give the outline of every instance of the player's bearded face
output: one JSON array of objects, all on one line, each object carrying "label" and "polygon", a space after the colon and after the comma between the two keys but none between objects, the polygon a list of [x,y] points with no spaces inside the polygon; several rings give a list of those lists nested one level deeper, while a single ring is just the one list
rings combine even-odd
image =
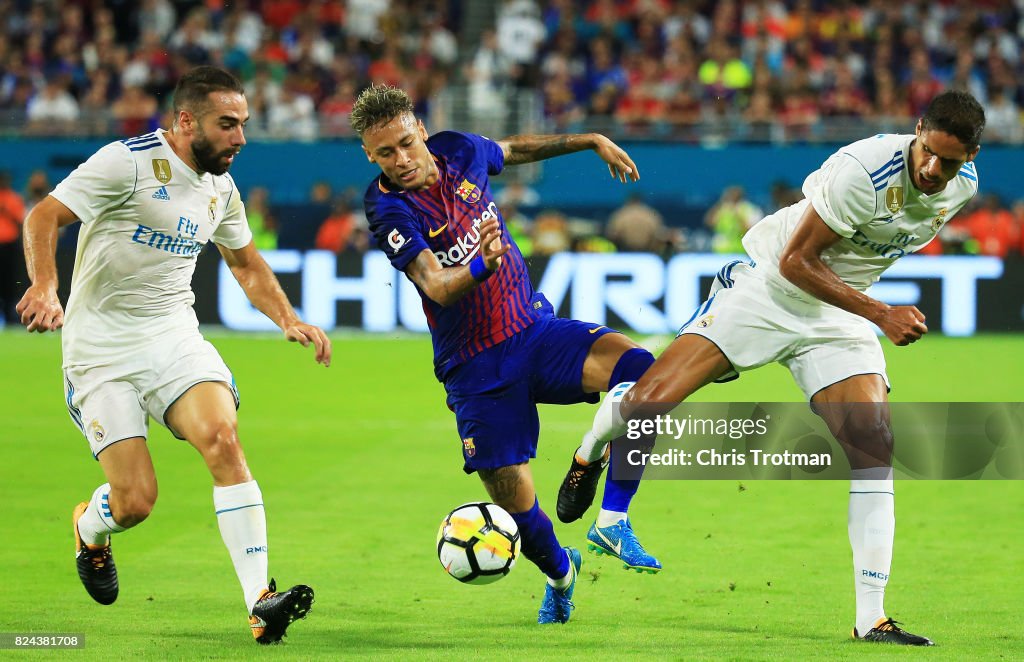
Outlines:
[{"label": "player's bearded face", "polygon": [[243,126],[249,117],[246,99],[242,94],[230,92],[211,92],[210,97],[211,107],[200,115],[194,117],[194,134],[191,145],[193,158],[200,171],[218,175],[224,175],[231,166],[236,155],[246,143]]},{"label": "player's bearded face", "polygon": [[238,153],[240,147],[226,147],[214,145],[200,125],[198,125],[196,136],[193,140],[192,145],[193,156],[197,165],[201,171],[210,173],[214,175],[222,175],[226,173],[232,164],[234,156]]},{"label": "player's bearded face", "polygon": [[364,133],[363,138],[364,149],[370,161],[376,163],[391,183],[405,190],[419,190],[431,186],[437,181],[438,171],[426,146],[427,133],[421,121],[416,120],[412,113],[405,113],[380,126],[374,127]]}]

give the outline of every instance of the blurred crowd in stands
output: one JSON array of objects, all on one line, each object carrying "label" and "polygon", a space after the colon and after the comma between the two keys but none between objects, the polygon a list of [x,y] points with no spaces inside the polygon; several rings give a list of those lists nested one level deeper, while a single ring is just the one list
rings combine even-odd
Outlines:
[{"label": "blurred crowd in stands", "polygon": [[730,129],[731,136],[758,140],[829,139],[829,132],[859,130],[859,125],[906,130],[938,91],[950,87],[968,90],[982,102],[990,119],[985,141],[1021,142],[1021,40],[1024,35],[1024,2],[964,0],[894,1],[732,0],[592,0],[586,3],[569,0],[508,0],[498,15],[496,39],[485,38],[473,61],[473,79],[509,80],[517,86],[543,89],[544,112],[554,126],[702,140],[722,126]]},{"label": "blurred crowd in stands", "polygon": [[[160,123],[176,76],[198,63],[222,64],[245,82],[253,112],[253,130],[288,140],[349,135],[347,116],[356,94],[371,82],[397,84],[412,92],[421,110],[444,88],[465,83],[470,111],[481,116],[507,109],[509,92],[538,93],[551,130],[600,130],[617,134],[707,140],[725,126],[731,138],[762,140],[829,140],[832,129],[865,126],[904,130],[936,92],[949,86],[967,89],[983,102],[990,120],[985,142],[1021,142],[1023,0],[836,1],[810,0],[193,0],[0,0],[0,110],[10,122],[27,116],[30,132],[105,133],[136,134]],[[463,21],[470,13],[484,20]]]},{"label": "blurred crowd in stands", "polygon": [[[989,121],[983,142],[1022,142],[1024,0],[838,1],[798,0],[192,0],[0,0],[0,130],[9,135],[137,135],[168,124],[169,92],[180,74],[198,64],[217,64],[235,71],[245,84],[253,118],[247,128],[250,137],[309,140],[351,135],[347,117],[358,92],[372,82],[399,85],[411,93],[421,118],[441,91],[460,85],[471,117],[496,117],[507,110],[509,94],[535,94],[550,131],[598,130],[616,136],[707,142],[716,138],[767,141],[833,140],[836,126],[857,138],[882,131],[908,132],[934,93],[949,87],[967,89],[983,103]],[[742,234],[763,216],[800,198],[795,182],[778,182],[769,207],[752,203],[740,186],[728,188],[698,223],[665,217],[638,194],[604,218],[575,218],[549,206],[525,182],[504,182],[497,199],[511,232],[527,255],[548,255],[560,251],[647,251],[665,255],[681,251],[739,251]],[[277,203],[271,191],[257,187],[244,191],[250,222],[260,248],[319,248],[337,253],[364,252],[370,245],[358,191],[335,191],[327,181],[311,182],[309,199],[301,205]],[[983,191],[925,251],[1004,256],[1024,253],[1024,200],[1002,200]],[[0,175],[0,264],[12,264],[26,210],[48,194],[52,184],[43,170],[18,177],[18,191],[6,174]],[[12,294],[4,291],[0,301],[9,310]]]},{"label": "blurred crowd in stands", "polygon": [[179,75],[198,64],[216,64],[234,71],[245,85],[253,119],[252,130],[271,137],[302,140],[349,133],[347,117],[357,92],[371,81],[405,86],[421,104],[448,83],[457,57],[455,3],[447,0],[276,0],[183,2],[167,0],[0,0],[0,111],[6,116],[8,125],[25,118],[29,134],[137,135],[164,123],[171,90]]}]

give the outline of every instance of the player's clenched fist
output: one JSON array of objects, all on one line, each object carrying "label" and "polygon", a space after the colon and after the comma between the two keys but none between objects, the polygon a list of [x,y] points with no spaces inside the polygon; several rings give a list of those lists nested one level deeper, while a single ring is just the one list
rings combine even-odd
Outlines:
[{"label": "player's clenched fist", "polygon": [[485,265],[490,272],[496,271],[501,266],[501,258],[510,248],[510,244],[504,244],[501,240],[501,230],[497,219],[491,218],[484,222],[479,226],[480,236],[480,245]]},{"label": "player's clenched fist", "polygon": [[25,294],[16,306],[16,311],[29,332],[37,331],[41,333],[49,331],[54,331],[63,325],[64,312],[56,293],[54,289],[34,285],[29,287]]},{"label": "player's clenched fist", "polygon": [[904,346],[912,343],[921,338],[928,330],[925,324],[925,316],[914,306],[892,306],[887,308],[881,317],[874,321],[885,334],[895,345]]}]

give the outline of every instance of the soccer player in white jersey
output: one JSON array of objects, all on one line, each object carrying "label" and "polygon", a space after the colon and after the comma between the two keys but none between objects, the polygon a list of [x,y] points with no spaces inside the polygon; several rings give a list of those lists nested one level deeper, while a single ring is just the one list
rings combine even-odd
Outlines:
[{"label": "soccer player in white jersey", "polygon": [[753,261],[728,263],[717,276],[711,295],[647,372],[635,383],[612,388],[582,444],[598,448],[625,433],[627,420],[664,413],[705,385],[772,362],[785,365],[846,452],[852,467],[848,525],[853,555],[856,602],[856,639],[908,645],[932,645],[929,639],[906,632],[884,614],[883,597],[891,566],[895,522],[891,456],[893,440],[887,403],[889,384],[880,343],[868,321],[877,325],[892,343],[903,346],[914,342],[927,332],[924,315],[914,306],[889,306],[864,293],[898,258],[918,250],[934,238],[943,224],[970,201],[978,189],[978,174],[974,164],[986,118],[980,104],[966,92],[947,91],[934,98],[912,135],[879,135],[842,147],[804,180],[805,199],[762,220],[743,237],[743,245]]},{"label": "soccer player in white jersey", "polygon": [[[332,347],[323,330],[300,321],[271,270],[254,247],[239,193],[227,171],[246,142],[242,130],[250,115],[242,86],[234,76],[214,67],[199,67],[184,75],[175,87],[173,128],[106,145],[68,176],[33,210],[25,224],[25,249],[31,285],[16,308],[29,331],[47,332],[64,326],[62,342],[66,403],[73,421],[87,439],[108,480],[73,512],[78,574],[90,595],[103,605],[114,602],[119,590],[109,537],[141,523],[149,515],[157,496],[157,481],[146,443],[149,416],[200,451],[213,478],[213,500],[219,527],[243,590],[253,635],[260,644],[278,642],[291,622],[306,615],[314,598],[312,589],[301,584],[278,594],[274,581],[267,582],[267,539],[263,497],[247,466],[237,433],[238,396],[233,376],[215,349],[199,334],[191,282],[198,254],[210,240],[215,243],[251,302],[279,326],[288,340],[314,346],[316,361],[328,366]],[[66,319],[56,292],[58,283],[54,255],[58,227],[82,221]]]}]

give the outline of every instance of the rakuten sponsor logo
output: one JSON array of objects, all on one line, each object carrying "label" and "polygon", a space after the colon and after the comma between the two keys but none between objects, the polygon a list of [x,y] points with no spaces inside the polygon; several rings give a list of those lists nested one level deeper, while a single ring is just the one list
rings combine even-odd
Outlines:
[{"label": "rakuten sponsor logo", "polygon": [[455,245],[445,250],[439,250],[434,253],[441,265],[447,267],[465,264],[475,256],[479,249],[480,233],[479,227],[483,222],[492,218],[497,218],[498,214],[496,203],[492,201],[484,212],[478,217],[473,219],[472,228],[465,234],[459,236]]}]

